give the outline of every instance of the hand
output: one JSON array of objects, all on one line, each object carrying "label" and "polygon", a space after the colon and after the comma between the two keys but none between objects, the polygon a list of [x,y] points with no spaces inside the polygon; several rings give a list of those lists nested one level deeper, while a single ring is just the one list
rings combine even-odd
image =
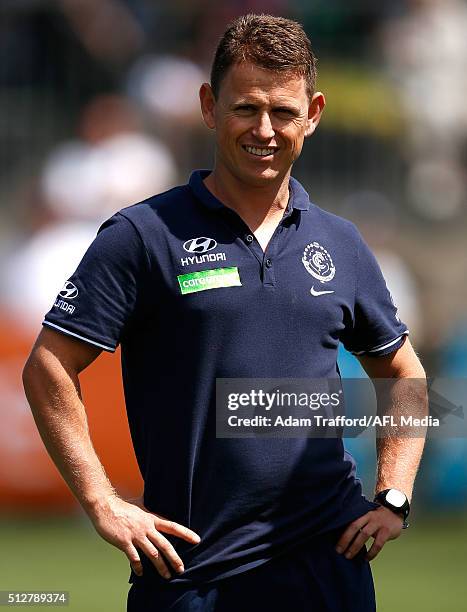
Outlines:
[{"label": "hand", "polygon": [[101,500],[90,516],[94,526],[101,537],[124,552],[127,557],[134,572],[140,577],[143,572],[141,560],[136,547],[139,547],[152,562],[159,574],[165,578],[172,577],[160,552],[162,552],[178,574],[184,572],[184,564],[172,545],[160,532],[166,533],[180,537],[190,543],[195,544],[200,543],[200,538],[196,533],[185,527],[156,514],[149,512],[143,505],[141,499],[126,501],[114,495]]},{"label": "hand", "polygon": [[374,510],[370,511],[349,524],[337,543],[336,548],[337,552],[343,554],[349,559],[353,558],[362,548],[370,537],[374,537],[374,541],[366,556],[366,560],[370,561],[374,559],[388,540],[396,539],[400,534],[402,530],[403,520],[402,516],[396,514],[387,508],[382,506]]}]

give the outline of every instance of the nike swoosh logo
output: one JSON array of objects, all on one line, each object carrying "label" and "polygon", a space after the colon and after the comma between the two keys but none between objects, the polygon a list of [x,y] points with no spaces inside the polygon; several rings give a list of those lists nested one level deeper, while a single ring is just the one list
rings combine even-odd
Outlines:
[{"label": "nike swoosh logo", "polygon": [[335,292],[330,290],[320,291],[316,291],[313,286],[312,286],[310,290],[310,294],[313,296],[317,296],[334,293]]}]

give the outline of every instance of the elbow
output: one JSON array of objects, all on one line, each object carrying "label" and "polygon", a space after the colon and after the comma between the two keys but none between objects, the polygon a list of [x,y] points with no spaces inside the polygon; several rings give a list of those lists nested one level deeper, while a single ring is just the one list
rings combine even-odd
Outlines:
[{"label": "elbow", "polygon": [[397,375],[398,378],[406,378],[422,380],[426,380],[426,373],[420,361],[417,358],[417,362],[411,364],[407,367],[402,369]]}]

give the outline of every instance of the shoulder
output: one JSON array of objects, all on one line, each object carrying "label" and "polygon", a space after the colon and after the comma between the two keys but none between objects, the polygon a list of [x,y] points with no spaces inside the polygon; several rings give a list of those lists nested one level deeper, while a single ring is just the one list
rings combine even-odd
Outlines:
[{"label": "shoulder", "polygon": [[174,187],[167,191],[121,209],[103,223],[98,230],[98,235],[105,234],[109,239],[116,242],[129,244],[138,241],[148,249],[148,245],[160,240],[167,232],[171,233],[183,220],[192,219],[196,208],[193,195],[188,185]]},{"label": "shoulder", "polygon": [[188,185],[180,185],[160,194],[155,195],[143,201],[121,209],[118,214],[125,218],[137,228],[143,228],[147,223],[158,224],[162,223],[169,218],[178,216],[183,213],[183,209],[193,208],[193,196],[191,190]]},{"label": "shoulder", "polygon": [[359,230],[356,225],[347,219],[327,211],[312,203],[310,206],[310,218],[311,224],[320,228],[321,232],[328,234],[333,241],[339,240],[343,245],[352,246],[358,250],[363,240]]},{"label": "shoulder", "polygon": [[319,221],[321,225],[331,228],[335,231],[337,231],[341,234],[350,236],[356,239],[360,236],[359,230],[354,223],[345,218],[325,210],[314,204],[312,204],[312,209]]}]

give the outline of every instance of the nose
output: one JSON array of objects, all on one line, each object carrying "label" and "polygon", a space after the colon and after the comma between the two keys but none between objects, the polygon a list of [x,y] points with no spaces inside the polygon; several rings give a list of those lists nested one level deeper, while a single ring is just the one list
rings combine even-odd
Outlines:
[{"label": "nose", "polygon": [[257,115],[256,121],[252,133],[258,140],[270,140],[275,134],[269,114],[266,112],[262,112]]}]

